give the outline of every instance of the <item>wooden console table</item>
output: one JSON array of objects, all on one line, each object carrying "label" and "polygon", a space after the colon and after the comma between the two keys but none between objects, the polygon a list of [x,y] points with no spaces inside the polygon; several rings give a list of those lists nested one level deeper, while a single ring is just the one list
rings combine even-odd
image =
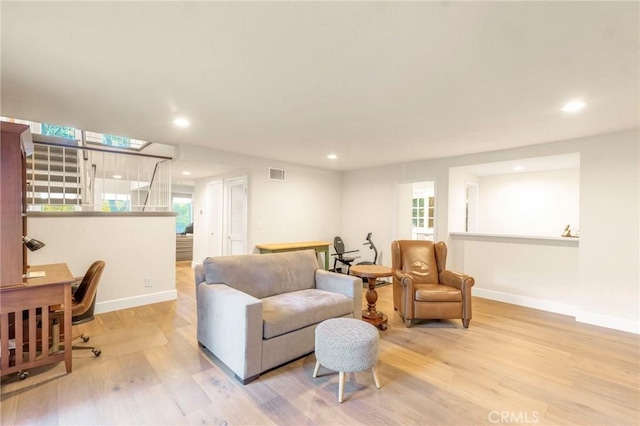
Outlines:
[{"label": "wooden console table", "polygon": [[[71,306],[71,283],[75,280],[65,263],[57,264],[31,266],[27,272],[39,271],[44,273],[43,277],[26,278],[26,283],[0,288],[0,376],[48,364],[64,361],[67,373],[72,371]],[[50,332],[51,328],[60,326],[52,324],[52,319],[50,315],[50,307],[64,305],[64,350],[60,353],[58,346],[59,331]],[[28,312],[28,318],[23,318],[23,311]],[[49,336],[53,336],[51,346],[49,344]],[[42,325],[38,330],[38,322]]]},{"label": "wooden console table", "polygon": [[310,242],[296,242],[286,243],[266,244],[256,245],[261,254],[266,253],[271,253],[293,251],[312,249],[314,249],[316,253],[324,253],[325,270],[329,270],[329,245],[332,243],[319,241],[314,241]]}]

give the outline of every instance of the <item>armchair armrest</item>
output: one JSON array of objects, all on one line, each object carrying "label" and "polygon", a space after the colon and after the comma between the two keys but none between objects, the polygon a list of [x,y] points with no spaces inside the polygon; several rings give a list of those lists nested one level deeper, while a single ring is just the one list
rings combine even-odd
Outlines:
[{"label": "armchair armrest", "polygon": [[362,312],[362,290],[363,286],[361,278],[350,275],[331,272],[321,269],[317,269],[315,273],[315,281],[317,289],[342,294],[354,299],[354,309],[353,314],[354,318],[360,319]]},{"label": "armchair armrest", "polygon": [[229,367],[243,381],[251,378],[260,374],[261,370],[263,326],[263,308],[261,300],[223,284],[214,284],[200,283],[197,288],[197,333],[198,341]]},{"label": "armchair armrest", "polygon": [[440,283],[453,287],[457,288],[463,292],[463,294],[467,293],[472,286],[473,286],[475,282],[474,278],[469,275],[448,270],[444,270],[440,272],[439,277]]}]

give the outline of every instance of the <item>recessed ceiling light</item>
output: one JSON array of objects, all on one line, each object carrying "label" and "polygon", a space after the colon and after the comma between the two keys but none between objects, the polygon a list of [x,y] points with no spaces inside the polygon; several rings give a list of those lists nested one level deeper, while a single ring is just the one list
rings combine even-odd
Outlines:
[{"label": "recessed ceiling light", "polygon": [[326,158],[333,160],[337,159],[337,155],[335,154],[330,154],[326,156],[328,157]]},{"label": "recessed ceiling light", "polygon": [[176,126],[184,128],[189,126],[190,124],[190,123],[186,118],[182,117],[178,117],[173,120],[173,122]]},{"label": "recessed ceiling light", "polygon": [[122,175],[113,175],[113,178],[116,179],[121,179],[122,177]]},{"label": "recessed ceiling light", "polygon": [[191,175],[191,172],[189,171],[183,171],[182,174],[185,175]]},{"label": "recessed ceiling light", "polygon": [[513,169],[515,171],[521,171],[525,169],[525,167],[523,166],[514,166]]},{"label": "recessed ceiling light", "polygon": [[569,113],[572,113],[577,112],[583,109],[586,105],[586,103],[582,101],[578,100],[574,100],[567,103],[562,107],[562,111]]}]

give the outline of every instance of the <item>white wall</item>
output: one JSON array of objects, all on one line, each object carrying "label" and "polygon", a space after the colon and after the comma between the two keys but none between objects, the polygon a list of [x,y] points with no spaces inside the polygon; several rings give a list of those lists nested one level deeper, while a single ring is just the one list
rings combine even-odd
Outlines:
[{"label": "white wall", "polygon": [[529,173],[521,173],[492,176],[483,176],[479,178],[479,222],[478,232],[486,233],[543,236],[560,236],[567,224],[579,229],[579,199],[580,177],[579,169],[571,169]]},{"label": "white wall", "polygon": [[467,182],[471,182],[478,183],[479,177],[466,172],[461,168],[456,168],[449,169],[449,187],[447,192],[449,193],[448,215],[449,223],[449,232],[465,232],[466,202],[466,198]]},{"label": "white wall", "polygon": [[[388,253],[393,236],[393,203],[395,182],[436,179],[437,207],[437,231],[439,238],[451,243],[447,236],[450,231],[449,222],[448,205],[449,169],[453,167],[551,155],[580,153],[580,239],[578,251],[578,281],[572,293],[577,320],[640,333],[639,295],[640,279],[639,261],[640,257],[639,221],[640,163],[638,150],[639,132],[635,130],[592,137],[529,146],[515,149],[410,163],[343,173],[343,240],[358,241],[369,231],[374,232],[374,239],[381,250]],[[454,269],[471,261],[458,253],[451,253],[448,266]],[[477,282],[478,289],[488,286],[491,280],[497,281],[497,275],[488,275],[484,282]],[[554,299],[550,292],[534,295],[543,302]],[[554,268],[558,274],[565,275],[564,265],[545,265]],[[533,297],[523,284],[520,289],[509,290]],[[543,278],[534,278],[527,286],[543,284]],[[463,272],[473,274],[480,271],[472,267]],[[575,263],[568,266],[572,274],[576,273]],[[536,262],[523,254],[521,261]],[[390,265],[391,259],[387,255],[382,262]]]},{"label": "white wall", "polygon": [[579,243],[576,239],[553,240],[470,235],[458,234],[449,239],[449,259],[459,270],[471,273],[476,281],[473,292],[477,296],[568,315],[575,316],[577,307],[576,296],[579,286],[578,274],[579,260]]},{"label": "white wall", "polygon": [[638,325],[640,298],[640,256],[639,243],[640,227],[639,223],[640,209],[639,135],[637,131],[591,138],[586,148],[581,151],[580,249],[579,275],[581,290],[577,295],[578,301],[577,319],[585,322],[615,326],[620,319],[635,326],[636,332],[640,332]]},{"label": "white wall", "polygon": [[[174,215],[154,216],[70,216],[61,214],[57,217],[28,217],[27,229],[30,236],[44,242],[47,246],[37,251],[28,253],[29,265],[56,263],[67,263],[74,276],[82,276],[94,260],[104,260],[106,264],[97,295],[96,313],[105,312],[163,301],[176,299],[175,280],[175,219]],[[151,279],[152,287],[145,287],[145,278]]]},{"label": "white wall", "polygon": [[[394,209],[394,200],[405,199],[409,192],[405,189],[404,196],[396,193],[395,182],[404,183],[408,181],[397,177],[400,173],[400,166],[390,166],[367,170],[345,172],[343,176],[342,193],[342,226],[340,234],[345,244],[347,250],[359,249],[362,260],[372,260],[373,256],[369,249],[363,246],[367,233],[372,232],[372,239],[379,251],[378,264],[391,265],[390,247],[391,242],[399,232]],[[410,235],[410,217],[408,217],[406,232]],[[407,209],[410,215],[411,209]]]},{"label": "white wall", "polygon": [[[194,195],[194,262],[200,262],[209,255],[208,246],[207,223],[212,212],[209,211],[207,188],[208,183],[246,174],[249,180],[248,189],[249,222],[248,237],[248,252],[255,252],[255,244],[301,241],[333,241],[334,236],[340,234],[342,217],[342,173],[284,163],[272,160],[237,155],[201,148],[195,149],[189,148],[181,154],[187,157],[195,155],[202,161],[210,157],[212,165],[212,177],[196,180]],[[286,169],[286,178],[285,182],[268,180],[268,167]],[[216,174],[220,170],[216,164],[220,159],[224,154],[226,164],[233,164],[236,170],[229,170]]]}]

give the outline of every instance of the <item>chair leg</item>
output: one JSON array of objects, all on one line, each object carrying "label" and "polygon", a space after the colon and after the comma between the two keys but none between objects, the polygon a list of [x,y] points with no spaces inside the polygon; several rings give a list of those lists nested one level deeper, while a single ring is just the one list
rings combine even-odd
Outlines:
[{"label": "chair leg", "polygon": [[316,378],[317,376],[318,370],[319,372],[320,363],[321,362],[317,361],[316,362],[312,378]]},{"label": "chair leg", "polygon": [[412,327],[412,320],[410,319],[405,319],[405,326],[408,328]]},{"label": "chair leg", "polygon": [[464,328],[468,328],[470,323],[470,319],[463,319],[463,324]]},{"label": "chair leg", "polygon": [[338,402],[341,403],[343,402],[344,390],[345,372],[339,372],[339,385],[338,398]]},{"label": "chair leg", "polygon": [[375,384],[378,389],[380,388],[380,384],[377,373],[377,369],[376,366],[373,366],[372,368],[372,372]]}]

